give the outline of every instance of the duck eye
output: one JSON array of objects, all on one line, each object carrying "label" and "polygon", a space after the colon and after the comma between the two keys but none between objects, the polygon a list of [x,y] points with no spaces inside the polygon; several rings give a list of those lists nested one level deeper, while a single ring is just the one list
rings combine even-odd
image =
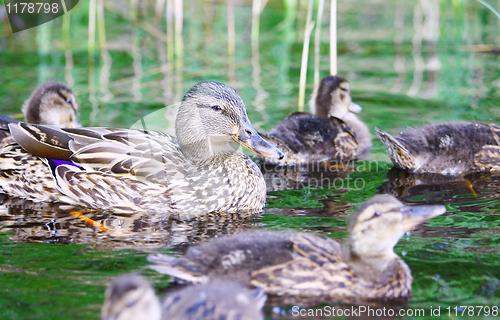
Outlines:
[{"label": "duck eye", "polygon": [[220,111],[221,109],[221,107],[217,105],[213,106],[212,105],[212,109],[215,111]]},{"label": "duck eye", "polygon": [[341,88],[343,87],[340,88],[342,91],[349,92],[349,88]]},{"label": "duck eye", "polygon": [[69,98],[65,101],[68,101],[66,102],[72,105],[72,100],[73,99]]},{"label": "duck eye", "polygon": [[379,211],[377,211],[373,214],[378,217],[379,215],[380,217],[382,213]]}]

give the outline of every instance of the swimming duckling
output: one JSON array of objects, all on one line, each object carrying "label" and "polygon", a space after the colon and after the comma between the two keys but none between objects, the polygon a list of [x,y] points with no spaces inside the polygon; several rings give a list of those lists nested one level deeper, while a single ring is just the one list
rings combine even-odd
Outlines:
[{"label": "swimming duckling", "polygon": [[[51,125],[59,127],[74,128],[81,127],[78,117],[78,103],[76,98],[71,89],[62,83],[52,82],[48,82],[41,85],[33,92],[28,100],[23,104],[22,111],[26,122],[37,124]],[[0,147],[16,142],[5,130],[0,133]]]},{"label": "swimming duckling", "polygon": [[387,299],[402,299],[410,297],[412,280],[411,271],[402,259],[394,253],[393,248],[401,237],[409,230],[426,220],[445,213],[445,206],[405,206],[393,196],[384,195],[375,197],[365,202],[356,213],[351,216],[349,247],[345,247],[332,239],[309,233],[254,232],[223,237],[189,248],[184,256],[177,258],[166,255],[150,255],[147,260],[155,263],[151,268],[157,271],[191,282],[205,283],[214,278],[223,277],[232,279],[264,289],[266,293],[280,296],[311,297],[345,302],[358,300]]},{"label": "swimming duckling", "polygon": [[4,116],[0,117],[0,122],[6,123],[15,140],[23,149],[16,145],[0,150],[0,190],[9,195],[38,201],[61,202],[117,212],[133,212],[142,211],[185,219],[212,212],[233,213],[244,210],[261,211],[265,204],[266,188],[264,179],[259,169],[250,158],[232,148],[228,142],[234,141],[263,156],[281,158],[283,154],[259,136],[249,121],[243,101],[233,88],[214,82],[204,82],[196,85],[187,92],[181,104],[176,121],[177,138],[153,131],[124,129],[94,128],[59,129],[51,127],[17,122]]},{"label": "swimming duckling", "polygon": [[389,156],[396,167],[416,173],[460,174],[470,172],[500,170],[500,127],[496,125],[473,122],[469,123],[452,123],[434,124],[415,129],[411,128],[400,133],[400,137],[394,137],[382,130],[375,128],[376,134],[385,145]]},{"label": "swimming duckling", "polygon": [[220,319],[260,320],[264,317],[261,312],[267,297],[261,289],[250,290],[235,282],[216,280],[207,284],[190,286],[167,295],[161,305],[149,283],[143,278],[134,274],[128,274],[114,279],[108,287],[101,315],[102,320],[155,320],[184,319],[189,320]]},{"label": "swimming duckling", "polygon": [[295,112],[290,114],[266,135],[264,137],[285,152],[285,158],[279,161],[275,159],[264,159],[265,163],[282,164],[302,164],[334,159],[341,160],[365,159],[372,145],[369,131],[366,125],[354,115],[362,110],[360,106],[352,102],[349,84],[343,76],[329,76],[322,79],[318,87],[314,90],[310,104],[312,114],[303,112]]}]

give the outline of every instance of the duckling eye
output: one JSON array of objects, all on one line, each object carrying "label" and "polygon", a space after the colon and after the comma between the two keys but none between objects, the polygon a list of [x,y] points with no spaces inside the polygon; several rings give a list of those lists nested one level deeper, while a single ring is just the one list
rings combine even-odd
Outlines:
[{"label": "duckling eye", "polygon": [[68,101],[66,102],[72,105],[72,100],[73,99],[69,98],[65,101]]},{"label": "duckling eye", "polygon": [[374,214],[374,216],[378,217],[381,216],[382,213],[380,211],[376,211]]},{"label": "duckling eye", "polygon": [[220,106],[216,105],[211,107],[213,108],[212,109],[215,111],[221,111],[222,108]]}]

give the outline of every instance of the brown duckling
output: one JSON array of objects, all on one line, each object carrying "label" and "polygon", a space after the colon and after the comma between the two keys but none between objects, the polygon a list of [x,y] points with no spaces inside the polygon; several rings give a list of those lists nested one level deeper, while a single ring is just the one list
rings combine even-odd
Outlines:
[{"label": "brown duckling", "polygon": [[266,293],[282,296],[307,297],[344,302],[349,302],[361,300],[398,299],[409,298],[411,293],[412,276],[409,268],[401,258],[394,253],[393,248],[401,237],[409,230],[426,220],[446,212],[444,206],[405,206],[393,196],[381,195],[367,201],[351,217],[349,247],[345,247],[333,239],[309,233],[254,232],[219,238],[188,249],[184,256],[177,258],[165,255],[148,256],[148,260],[155,263],[151,268],[189,282],[205,283],[214,278],[223,277],[237,280],[263,289]]},{"label": "brown duckling", "polygon": [[310,104],[312,114],[303,112],[295,112],[290,114],[265,136],[285,153],[285,158],[281,160],[264,158],[265,163],[281,164],[285,165],[310,163],[333,159],[344,160],[365,159],[372,145],[371,136],[367,127],[355,114],[361,112],[361,107],[352,102],[348,80],[341,76],[328,76],[323,78],[318,87],[314,90]]},{"label": "brown duckling", "polygon": [[[30,97],[23,105],[22,110],[26,122],[37,124],[51,125],[59,127],[72,128],[76,128],[81,127],[78,117],[78,103],[76,98],[71,89],[64,84],[56,82],[46,82],[33,91]],[[6,145],[16,143],[7,131],[2,131],[0,134],[0,147]]]},{"label": "brown duckling", "polygon": [[261,312],[267,297],[261,289],[250,290],[235,282],[216,280],[207,284],[190,286],[169,294],[161,304],[155,294],[149,283],[143,277],[133,274],[128,274],[117,278],[113,280],[106,291],[106,296],[101,315],[102,320],[157,320],[182,319],[189,320],[220,319],[260,320],[264,317]]},{"label": "brown duckling", "polygon": [[500,127],[494,124],[472,123],[452,123],[434,124],[415,129],[411,128],[400,133],[400,137],[394,137],[382,130],[375,128],[376,134],[385,145],[389,156],[396,167],[416,173],[432,173],[456,175],[471,172],[500,170]]},{"label": "brown duckling", "polygon": [[78,110],[79,106],[76,97],[70,88],[64,84],[56,82],[46,82],[38,87],[32,94],[22,107],[22,111],[25,118],[25,122],[36,124],[52,125],[57,127],[74,128],[81,127],[78,117]]}]

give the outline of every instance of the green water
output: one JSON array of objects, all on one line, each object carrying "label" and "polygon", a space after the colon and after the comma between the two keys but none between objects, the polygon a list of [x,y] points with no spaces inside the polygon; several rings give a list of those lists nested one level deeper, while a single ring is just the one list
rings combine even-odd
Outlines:
[{"label": "green water", "polygon": [[[500,306],[500,217],[500,177],[485,174],[467,176],[476,195],[460,180],[408,175],[393,169],[381,143],[375,140],[372,159],[379,161],[377,165],[350,174],[349,179],[363,181],[362,188],[344,185],[270,192],[265,214],[259,217],[207,217],[194,222],[156,221],[142,216],[122,217],[87,210],[84,215],[102,223],[100,230],[68,212],[72,209],[5,198],[0,209],[0,319],[98,319],[106,284],[116,275],[135,271],[147,276],[161,294],[168,290],[168,280],[147,269],[145,257],[152,252],[182,254],[190,244],[252,228],[316,232],[338,238],[346,238],[349,213],[365,200],[378,193],[393,193],[407,203],[438,203],[447,205],[447,213],[428,222],[401,239],[395,250],[410,266],[414,278],[413,299],[399,308],[424,308],[429,319],[431,307],[441,307],[441,317],[448,318],[446,307],[463,306]],[[249,116],[256,129],[265,131],[296,109],[305,11],[304,3],[295,11],[295,1],[270,1],[261,14],[259,43],[250,44],[251,2],[238,2],[236,6],[236,47],[234,77],[229,75],[227,48],[227,9],[225,3],[186,0],[184,4],[183,61],[168,63],[166,45],[130,21],[129,1],[113,1],[115,9],[105,9],[105,29],[109,56],[98,50],[88,55],[88,2],[83,0],[71,13],[69,41],[65,41],[62,18],[12,36],[8,24],[0,24],[0,114],[15,115],[36,85],[47,80],[59,80],[74,86],[80,105],[80,119],[84,126],[130,127],[143,116],[178,102],[189,88],[199,81],[214,80],[233,85],[246,103]],[[420,1],[356,1],[338,1],[339,72],[350,80],[354,101],[364,107],[360,117],[371,128],[375,126],[393,133],[402,128],[442,121],[480,121],[500,123],[500,63],[498,55],[482,51],[485,45],[496,45],[500,36],[500,21],[477,1],[438,1],[439,24],[432,24],[432,8],[419,7]],[[328,75],[328,15],[326,11],[321,46],[321,76]],[[148,23],[153,23],[155,1],[144,1],[139,15]],[[277,311],[287,313],[284,318],[293,318],[290,308],[274,309],[269,304],[266,309],[267,318],[279,318]],[[313,53],[311,49],[306,95],[310,95],[313,85]],[[102,231],[103,228],[129,230],[126,234]],[[160,27],[165,30],[164,16]],[[425,29],[425,38],[418,33]]]}]

